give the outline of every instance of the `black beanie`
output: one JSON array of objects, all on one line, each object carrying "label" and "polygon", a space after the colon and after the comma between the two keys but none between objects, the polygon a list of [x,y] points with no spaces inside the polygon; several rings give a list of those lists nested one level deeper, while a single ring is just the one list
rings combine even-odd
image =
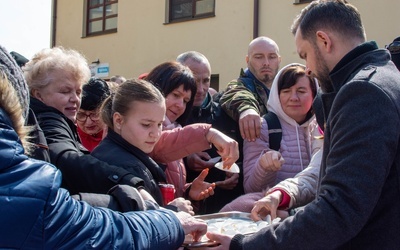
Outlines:
[{"label": "black beanie", "polygon": [[[398,69],[400,70],[400,53],[395,53],[397,54],[391,54],[391,56],[392,60]],[[398,41],[400,41],[400,37],[398,37],[394,39],[393,42]]]},{"label": "black beanie", "polygon": [[17,64],[13,57],[11,55],[5,48],[0,45],[0,71],[4,72],[8,79],[8,80],[13,86],[16,91],[21,104],[23,111],[23,115],[25,119],[28,115],[29,109],[29,89],[22,72],[21,68]]},{"label": "black beanie", "polygon": [[89,111],[97,109],[106,98],[111,95],[110,89],[106,81],[103,80],[99,78],[91,78],[88,83],[84,84],[83,87],[82,96],[81,107],[79,108]]},{"label": "black beanie", "polygon": [[10,53],[20,67],[24,66],[29,60],[20,54],[14,51],[11,51]]}]

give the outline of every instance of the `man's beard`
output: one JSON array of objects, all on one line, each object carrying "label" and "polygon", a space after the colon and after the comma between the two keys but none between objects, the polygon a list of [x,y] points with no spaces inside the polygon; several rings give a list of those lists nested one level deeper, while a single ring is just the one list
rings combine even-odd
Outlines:
[{"label": "man's beard", "polygon": [[325,93],[333,92],[333,85],[330,76],[329,77],[330,72],[325,61],[322,56],[318,48],[314,47],[316,58],[316,67],[315,72],[313,72],[314,75],[318,80],[321,90]]}]

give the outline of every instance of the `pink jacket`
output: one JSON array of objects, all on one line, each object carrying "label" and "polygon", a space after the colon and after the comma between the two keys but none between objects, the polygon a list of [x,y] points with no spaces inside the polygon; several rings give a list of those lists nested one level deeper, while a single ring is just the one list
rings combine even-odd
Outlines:
[{"label": "pink jacket", "polygon": [[[163,134],[153,151],[150,155],[156,162],[165,163],[167,167],[165,172],[167,177],[167,182],[174,185],[176,190],[175,197],[182,197],[189,184],[186,183],[186,170],[182,158],[190,154],[203,151],[210,148],[210,144],[206,139],[206,135],[211,127],[210,124],[201,123],[188,125],[183,128],[179,125],[175,124],[171,124],[167,122],[164,127]],[[171,133],[172,129],[182,131],[179,133]],[[154,152],[160,152],[160,148],[163,154],[154,154]],[[174,135],[174,139],[168,138]]]},{"label": "pink jacket", "polygon": [[[183,197],[184,193],[186,189],[189,185],[186,182],[186,169],[182,158],[177,160],[166,163],[166,168],[165,172],[168,184],[173,184],[175,187],[175,198],[182,197]],[[163,124],[163,130],[170,130],[176,128],[180,128],[183,127],[179,124],[175,122],[176,123],[172,123],[168,120],[167,116]]]}]

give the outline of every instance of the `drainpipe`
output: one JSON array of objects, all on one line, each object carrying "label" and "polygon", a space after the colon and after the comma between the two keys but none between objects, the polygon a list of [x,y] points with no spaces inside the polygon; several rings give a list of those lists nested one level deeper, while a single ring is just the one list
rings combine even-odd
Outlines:
[{"label": "drainpipe", "polygon": [[51,48],[55,46],[56,46],[56,38],[57,16],[57,0],[52,0],[52,13],[51,30],[51,42],[50,46]]},{"label": "drainpipe", "polygon": [[254,4],[253,23],[253,39],[259,36],[259,32],[258,34],[259,28],[259,0],[254,0]]}]

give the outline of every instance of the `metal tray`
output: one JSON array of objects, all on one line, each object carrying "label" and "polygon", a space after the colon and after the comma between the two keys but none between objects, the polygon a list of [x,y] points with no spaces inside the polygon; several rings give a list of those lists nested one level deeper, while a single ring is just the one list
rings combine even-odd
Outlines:
[{"label": "metal tray", "polygon": [[[194,216],[196,218],[201,219],[207,221],[212,219],[225,218],[241,219],[246,220],[251,220],[250,213],[238,212],[225,212],[221,213],[215,213],[211,214]],[[182,246],[189,249],[204,247],[211,247],[219,245],[219,243],[212,241],[205,241],[193,242],[191,238],[192,237],[186,237],[184,242]]]}]

